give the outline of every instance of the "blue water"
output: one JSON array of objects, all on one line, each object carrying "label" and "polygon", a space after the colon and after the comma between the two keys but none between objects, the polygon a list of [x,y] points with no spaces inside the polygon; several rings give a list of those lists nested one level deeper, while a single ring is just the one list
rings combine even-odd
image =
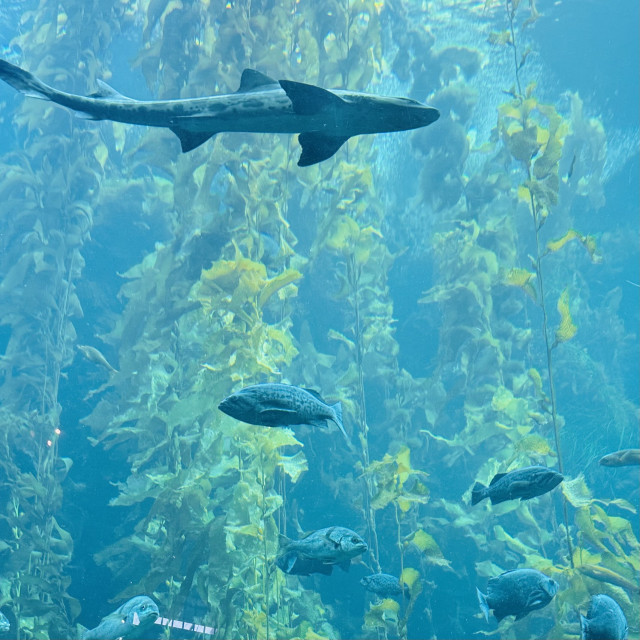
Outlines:
[{"label": "blue water", "polygon": [[[244,67],[318,86],[411,97],[441,109],[440,120],[423,129],[351,139],[331,158],[310,169],[296,166],[301,150],[295,136],[223,132],[187,155],[167,129],[86,120],[55,104],[31,99],[0,82],[0,608],[12,625],[0,638],[74,638],[133,596],[144,593],[157,601],[161,617],[209,625],[217,638],[576,638],[591,595],[605,592],[621,604],[633,639],[640,631],[638,598],[640,489],[637,466],[604,467],[597,462],[609,452],[640,447],[639,71],[638,4],[594,0],[539,3],[533,24],[530,5],[517,7],[513,21],[520,87],[536,105],[533,154],[521,159],[505,139],[518,128],[507,116],[501,138],[495,127],[507,104],[519,109],[513,47],[496,42],[510,30],[507,3],[344,2],[324,5],[268,0],[258,2],[62,4],[4,1],[0,9],[0,58],[30,71],[57,89],[86,96],[102,77],[124,95],[141,100],[196,97],[236,91]],[[299,444],[273,448],[276,431],[235,421],[216,409],[226,394],[259,382],[284,382],[318,390],[329,403],[341,402],[350,450],[336,428],[294,427]],[[279,533],[294,538],[336,524],[361,534],[370,550],[330,575],[286,576],[276,567]],[[484,621],[475,593],[502,570],[537,568],[561,585],[550,605],[518,621]],[[530,464],[562,470],[564,485],[528,502],[470,505],[473,484]],[[405,568],[411,599],[381,602],[365,592],[359,580],[379,570],[399,577]],[[552,110],[563,126],[553,182],[535,173],[535,161],[544,153]],[[528,169],[556,195],[538,206],[538,238],[523,190]],[[577,332],[557,340],[563,291]],[[199,638],[202,633],[152,626],[141,637]],[[537,255],[542,269],[525,287],[507,285],[512,268],[535,272]],[[299,451],[307,467],[294,481],[282,468]],[[94,346],[118,372],[82,356],[78,345]],[[571,228],[580,235],[554,252],[546,248]],[[293,284],[274,286],[279,276],[294,271]]]}]

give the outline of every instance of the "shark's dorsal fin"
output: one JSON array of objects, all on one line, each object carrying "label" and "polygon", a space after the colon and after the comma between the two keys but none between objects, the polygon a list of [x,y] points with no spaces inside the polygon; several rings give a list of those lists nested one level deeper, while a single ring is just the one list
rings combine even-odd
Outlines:
[{"label": "shark's dorsal fin", "polygon": [[244,93],[253,91],[264,88],[271,85],[278,85],[277,81],[258,71],[246,68],[242,73],[240,85],[236,93]]},{"label": "shark's dorsal fin", "polygon": [[317,86],[285,80],[280,80],[279,83],[291,101],[294,112],[299,115],[312,115],[328,107],[343,107],[349,104],[336,94],[332,92]]},{"label": "shark's dorsal fin", "polygon": [[98,90],[87,97],[91,98],[116,100],[121,101],[131,101],[132,99],[123,95],[118,92],[112,87],[103,81],[97,78],[96,82],[98,86]]},{"label": "shark's dorsal fin", "polygon": [[297,166],[309,166],[320,162],[333,156],[336,152],[348,138],[348,136],[344,137],[329,136],[321,133],[313,132],[305,132],[298,135],[298,140],[302,148],[302,152]]}]

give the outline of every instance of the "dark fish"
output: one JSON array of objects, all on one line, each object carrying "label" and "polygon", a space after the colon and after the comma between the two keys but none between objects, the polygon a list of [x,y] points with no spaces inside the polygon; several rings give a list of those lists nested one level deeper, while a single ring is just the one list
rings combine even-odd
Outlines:
[{"label": "dark fish", "polygon": [[96,628],[84,632],[81,640],[116,640],[120,638],[127,640],[143,638],[149,638],[148,630],[155,622],[159,614],[158,607],[152,599],[146,596],[136,596],[126,602],[113,612],[104,618]]},{"label": "dark fish", "polygon": [[360,584],[367,590],[383,598],[387,598],[402,595],[408,599],[410,596],[410,591],[407,585],[401,585],[400,581],[396,577],[389,574],[380,573],[364,577],[360,580]]},{"label": "dark fish", "polygon": [[546,607],[558,591],[558,585],[554,580],[549,578],[539,571],[531,569],[518,569],[505,572],[488,580],[487,595],[476,589],[480,607],[488,623],[489,619],[489,610],[493,608],[495,618],[499,621],[509,615],[515,615],[517,620],[521,619],[532,611]]},{"label": "dark fish", "polygon": [[330,158],[351,136],[410,130],[428,126],[439,118],[439,111],[412,99],[378,96],[359,92],[340,90],[327,90],[317,86],[285,80],[275,80],[255,70],[245,69],[242,74],[239,89],[234,93],[199,98],[152,101],[139,101],[122,95],[105,83],[98,80],[99,91],[86,97],[59,91],[47,85],[32,74],[4,60],[0,60],[0,78],[17,90],[30,96],[46,99],[95,119],[168,128],[179,138],[183,153],[193,150],[219,132],[298,133],[302,153],[297,165],[308,166]]},{"label": "dark fish", "polygon": [[329,405],[314,391],[280,383],[265,383],[247,387],[230,395],[219,404],[218,408],[226,414],[241,421],[251,424],[273,427],[279,427],[306,424],[325,428],[327,419],[334,422],[340,429],[349,444],[349,440],[342,423],[342,411],[340,403]]},{"label": "dark fish", "polygon": [[488,488],[477,482],[472,489],[472,500],[470,504],[474,505],[486,498],[490,498],[492,504],[497,504],[509,500],[516,499],[527,500],[547,493],[557,486],[564,478],[560,473],[542,466],[532,466],[505,473],[501,473],[494,476]]},{"label": "dark fish", "polygon": [[599,461],[599,465],[610,467],[633,466],[640,465],[640,449],[625,449],[623,450],[617,451],[604,456]]},{"label": "dark fish", "polygon": [[[350,563],[352,558],[367,551],[368,547],[362,538],[355,532],[345,527],[334,526],[315,531],[296,541],[281,536],[281,547],[284,553],[277,559],[276,564],[283,572],[304,575],[314,572],[326,573],[326,571],[318,570],[319,564],[326,565],[338,565],[345,571],[349,570]],[[299,573],[302,569],[306,573]]]},{"label": "dark fish", "polygon": [[617,602],[607,595],[599,594],[592,597],[586,618],[580,614],[581,636],[581,640],[627,640],[628,634],[628,628],[627,621],[623,612]]}]

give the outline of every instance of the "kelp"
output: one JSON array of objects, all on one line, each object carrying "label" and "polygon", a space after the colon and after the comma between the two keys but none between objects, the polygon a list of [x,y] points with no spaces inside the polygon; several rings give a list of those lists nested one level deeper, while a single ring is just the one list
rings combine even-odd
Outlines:
[{"label": "kelp", "polygon": [[[526,503],[468,505],[473,480],[488,483],[496,473],[527,464],[558,464],[551,423],[564,424],[550,389],[550,372],[538,358],[535,320],[546,300],[552,310],[545,331],[559,371],[572,368],[578,388],[599,366],[581,347],[598,319],[589,307],[587,280],[564,277],[567,251],[598,263],[599,243],[569,219],[568,208],[575,197],[601,207],[605,138],[601,123],[585,116],[579,96],[571,95],[569,115],[538,100],[534,85],[522,88],[519,73],[528,71],[529,49],[521,50],[515,11],[525,12],[524,27],[539,16],[534,6],[508,2],[509,29],[490,38],[504,44],[517,72],[490,142],[477,149],[468,134],[476,94],[469,84],[487,61],[479,51],[439,42],[436,28],[426,28],[424,9],[399,2],[347,1],[318,5],[275,1],[187,3],[157,0],[92,9],[96,30],[77,29],[82,12],[43,1],[48,11],[18,43],[40,65],[28,67],[61,84],[80,83],[77,55],[90,90],[95,77],[109,78],[108,57],[96,57],[126,25],[139,24],[143,43],[134,61],[154,96],[176,98],[236,90],[243,67],[324,86],[376,91],[391,70],[412,96],[426,97],[443,112],[438,126],[415,133],[408,143],[414,193],[396,194],[387,150],[370,137],[356,138],[328,162],[293,173],[298,150],[290,136],[222,134],[187,155],[178,155],[178,142],[169,134],[106,122],[98,129],[75,127],[57,159],[48,150],[62,139],[46,132],[69,126],[63,111],[25,100],[15,120],[26,150],[4,158],[0,197],[16,220],[2,241],[14,251],[2,257],[0,295],[13,336],[1,363],[3,398],[32,398],[28,414],[9,404],[1,459],[18,497],[9,510],[11,559],[0,580],[2,603],[10,600],[23,621],[22,637],[66,632],[79,607],[66,593],[73,540],[60,524],[61,484],[72,463],[57,453],[59,371],[68,364],[76,340],[70,318],[78,318],[86,304],[74,289],[84,263],[80,252],[95,222],[115,226],[117,215],[132,217],[158,241],[142,260],[130,255],[121,277],[122,313],[99,328],[119,371],[90,393],[91,413],[83,420],[94,446],[108,449],[119,470],[111,506],[125,514],[114,541],[94,551],[122,588],[116,599],[147,592],[159,602],[163,615],[180,617],[183,608],[196,606],[221,637],[335,638],[334,619],[344,635],[411,635],[408,627],[419,615],[433,623],[429,593],[441,581],[472,595],[477,576],[490,577],[515,566],[531,566],[553,575],[563,587],[543,616],[554,615],[553,637],[563,636],[592,592],[608,592],[636,619],[637,543],[627,515],[636,507],[621,499],[605,500],[568,473],[563,492],[576,512],[572,523],[556,524],[555,493]],[[275,569],[279,535],[292,526],[318,526],[326,514],[301,502],[318,480],[369,541],[368,568],[393,573],[411,590],[408,604],[389,599],[371,603],[355,623],[299,580]],[[246,384],[278,379],[314,387],[341,403],[356,455],[324,433],[263,428],[234,422],[215,409],[222,397]],[[418,325],[438,347],[422,378],[401,366],[407,343],[395,333],[399,314],[394,270],[429,255],[437,281],[419,297],[419,311],[438,309],[441,326]],[[625,418],[621,439],[633,410],[613,381],[592,376],[606,392],[607,419]],[[531,238],[519,222],[535,217],[539,248],[533,262],[523,254]],[[29,468],[7,463],[16,447],[35,463]],[[477,602],[461,597],[458,619],[470,619]],[[505,620],[499,633],[513,637],[513,625]],[[428,16],[449,23],[450,10]],[[56,68],[45,55],[56,44]],[[503,11],[503,4],[488,2],[486,11]],[[307,319],[308,308],[328,312]],[[44,529],[50,548],[36,541]]]}]

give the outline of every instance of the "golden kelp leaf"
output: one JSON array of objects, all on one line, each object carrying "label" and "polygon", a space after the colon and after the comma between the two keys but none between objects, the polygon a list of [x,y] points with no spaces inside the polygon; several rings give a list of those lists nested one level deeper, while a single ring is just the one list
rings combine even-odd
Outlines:
[{"label": "golden kelp leaf", "polygon": [[333,223],[325,243],[328,248],[338,251],[350,248],[355,240],[360,234],[360,228],[356,221],[347,215],[339,215]]},{"label": "golden kelp leaf", "polygon": [[297,280],[302,278],[302,274],[298,271],[294,269],[288,269],[268,281],[267,282],[259,295],[258,302],[259,307],[263,307],[272,295],[280,289]]},{"label": "golden kelp leaf", "polygon": [[405,567],[399,579],[400,583],[404,583],[412,590],[413,586],[419,578],[421,576],[417,570],[410,567]]},{"label": "golden kelp leaf", "polygon": [[93,150],[94,156],[100,165],[103,170],[108,157],[108,150],[104,143],[100,142]]},{"label": "golden kelp leaf", "polygon": [[364,626],[369,628],[386,627],[388,623],[397,624],[398,619],[397,617],[400,607],[399,603],[392,599],[386,598],[379,604],[370,606],[370,610],[365,615],[364,622]]},{"label": "golden kelp leaf", "polygon": [[561,316],[560,324],[556,331],[555,340],[555,344],[567,341],[574,337],[577,331],[577,327],[573,322],[569,307],[569,300],[568,287],[562,293],[558,301],[557,308]]},{"label": "golden kelp leaf", "polygon": [[302,451],[298,451],[294,456],[279,456],[278,465],[282,467],[284,472],[289,475],[293,483],[296,483],[298,479],[303,472],[308,470],[308,465],[307,460]]},{"label": "golden kelp leaf", "polygon": [[450,563],[444,556],[439,546],[433,537],[422,529],[421,528],[406,538],[406,543],[412,543],[426,555],[426,561],[430,564],[440,566],[449,567]]},{"label": "golden kelp leaf", "polygon": [[547,245],[547,250],[550,252],[555,252],[561,248],[571,240],[576,239],[583,245],[589,254],[591,260],[595,263],[600,263],[602,260],[602,256],[600,255],[595,237],[590,235],[584,236],[574,229],[569,229],[565,235],[557,240],[548,242]]},{"label": "golden kelp leaf", "polygon": [[264,445],[266,449],[270,452],[282,446],[291,446],[295,445],[304,446],[295,437],[293,431],[287,428],[274,428],[276,429],[267,428],[269,436]]},{"label": "golden kelp leaf", "polygon": [[404,445],[395,456],[395,461],[397,465],[397,472],[401,485],[405,483],[412,470],[410,460],[410,449]]},{"label": "golden kelp leaf", "polygon": [[588,506],[592,501],[592,496],[591,492],[587,486],[583,474],[580,474],[572,480],[565,479],[562,484],[562,491],[564,496],[574,507],[579,508]]},{"label": "golden kelp leaf", "polygon": [[574,548],[573,555],[573,560],[575,567],[583,564],[600,564],[602,560],[602,554],[593,554],[589,551],[581,547],[576,547],[578,548]]},{"label": "golden kelp leaf", "polygon": [[542,379],[540,374],[536,368],[530,368],[527,373],[528,376],[532,382],[536,391],[539,396],[543,395],[542,384]]},{"label": "golden kelp leaf", "polygon": [[550,446],[546,439],[539,435],[535,434],[531,434],[522,438],[516,442],[515,447],[516,451],[539,455],[545,455],[556,456],[555,452],[552,451]]},{"label": "golden kelp leaf", "polygon": [[492,577],[497,576],[504,572],[504,569],[503,569],[489,560],[484,560],[484,561],[475,563],[476,575],[483,577]]},{"label": "golden kelp leaf", "polygon": [[304,637],[304,640],[328,640],[330,639],[326,636],[322,636],[318,634],[310,627],[308,627],[306,633]]},{"label": "golden kelp leaf", "polygon": [[577,231],[573,229],[569,229],[564,236],[558,239],[547,243],[547,247],[548,251],[553,252],[557,251],[563,247],[567,243],[575,238],[581,238],[582,236]]},{"label": "golden kelp leaf", "polygon": [[637,582],[634,582],[614,571],[605,567],[594,565],[585,564],[578,567],[577,568],[580,572],[589,577],[596,580],[619,586],[632,593],[637,593],[640,591],[640,587]]},{"label": "golden kelp leaf", "polygon": [[517,286],[521,288],[535,301],[537,300],[537,293],[533,282],[536,277],[536,273],[520,268],[511,268],[504,278],[504,283],[511,286]]},{"label": "golden kelp leaf", "polygon": [[510,269],[505,278],[505,283],[510,285],[522,287],[536,277],[536,274],[525,269],[519,268]]},{"label": "golden kelp leaf", "polygon": [[513,157],[524,164],[528,164],[531,158],[538,150],[540,146],[537,141],[537,127],[534,125],[518,130],[510,130],[506,132],[506,143]]},{"label": "golden kelp leaf", "polygon": [[494,534],[496,539],[507,544],[511,549],[523,555],[523,556],[528,555],[532,556],[535,555],[535,550],[525,544],[524,543],[508,534],[503,527],[499,525],[494,525]]},{"label": "golden kelp leaf", "polygon": [[588,252],[593,263],[598,263],[602,262],[602,256],[599,252],[596,241],[595,236],[588,235],[581,238],[582,245],[584,245]]}]

